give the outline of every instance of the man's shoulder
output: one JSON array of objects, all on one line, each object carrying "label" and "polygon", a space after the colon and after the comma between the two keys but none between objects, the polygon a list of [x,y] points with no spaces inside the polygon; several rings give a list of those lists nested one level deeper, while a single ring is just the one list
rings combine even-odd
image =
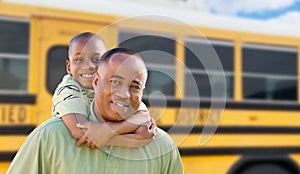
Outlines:
[{"label": "man's shoulder", "polygon": [[59,132],[63,133],[65,129],[66,130],[67,130],[61,118],[57,117],[53,117],[47,120],[37,127],[31,132],[31,136],[40,135],[38,136],[46,137],[55,132]]},{"label": "man's shoulder", "polygon": [[43,129],[55,127],[61,124],[63,124],[63,123],[62,119],[54,117],[55,118],[50,118],[42,123],[41,125],[36,128],[38,128]]},{"label": "man's shoulder", "polygon": [[[167,150],[176,148],[177,147],[173,140],[168,133],[163,130],[159,128],[157,128],[157,133],[152,143],[157,144],[161,144],[162,147]],[[150,144],[151,146],[151,143]]]}]

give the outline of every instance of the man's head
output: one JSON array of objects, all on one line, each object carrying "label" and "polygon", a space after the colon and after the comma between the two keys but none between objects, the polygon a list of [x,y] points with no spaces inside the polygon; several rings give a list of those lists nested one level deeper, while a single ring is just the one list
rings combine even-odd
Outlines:
[{"label": "man's head", "polygon": [[104,42],[99,36],[93,33],[89,32],[84,32],[73,37],[69,44],[69,53],[68,51],[69,58],[66,62],[66,68],[68,73],[73,76],[74,79],[78,82],[84,87],[87,88],[92,89],[92,77],[94,73],[96,73],[99,62],[101,56],[106,50]]},{"label": "man's head", "polygon": [[102,116],[105,120],[114,121],[120,121],[125,119],[132,115],[138,108],[141,102],[144,87],[146,82],[147,76],[147,70],[144,62],[140,56],[131,50],[123,48],[116,48],[108,51],[101,57],[97,73],[94,76],[93,85],[95,92],[95,100],[94,111],[98,116]]}]

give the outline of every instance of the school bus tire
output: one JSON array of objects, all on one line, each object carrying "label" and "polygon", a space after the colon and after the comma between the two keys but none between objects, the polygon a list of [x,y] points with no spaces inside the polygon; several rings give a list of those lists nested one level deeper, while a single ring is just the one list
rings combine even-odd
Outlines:
[{"label": "school bus tire", "polygon": [[281,174],[298,174],[299,172],[299,166],[292,159],[285,155],[275,156],[270,155],[266,155],[266,156],[257,157],[249,156],[245,156],[235,163],[229,171],[228,174],[254,174],[252,173],[259,174],[274,174],[272,173]]},{"label": "school bus tire", "polygon": [[276,173],[277,174],[293,174],[291,170],[290,170],[285,167],[283,167],[279,165],[271,163],[258,163],[244,168],[238,173],[241,174],[272,174]]}]

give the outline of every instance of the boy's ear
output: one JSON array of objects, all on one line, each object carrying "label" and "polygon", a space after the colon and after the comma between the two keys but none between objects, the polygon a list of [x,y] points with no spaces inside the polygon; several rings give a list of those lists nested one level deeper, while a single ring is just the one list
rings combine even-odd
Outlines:
[{"label": "boy's ear", "polygon": [[67,58],[66,63],[66,69],[68,74],[71,74],[70,66],[70,62]]},{"label": "boy's ear", "polygon": [[93,74],[93,80],[92,84],[94,89],[96,89],[96,87],[98,83],[100,78],[97,72]]}]

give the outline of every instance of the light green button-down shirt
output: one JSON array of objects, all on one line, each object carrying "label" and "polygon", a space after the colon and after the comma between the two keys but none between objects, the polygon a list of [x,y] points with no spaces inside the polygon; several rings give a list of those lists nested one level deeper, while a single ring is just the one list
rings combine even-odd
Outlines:
[{"label": "light green button-down shirt", "polygon": [[[23,173],[34,174],[182,174],[183,172],[182,164],[178,150],[169,135],[160,128],[154,140],[146,146],[139,148],[131,148],[112,146],[106,146],[100,149],[90,149],[85,146],[78,147],[75,145],[76,141],[71,135],[61,119],[57,117],[54,117],[45,122],[37,128],[29,135],[12,162],[8,170],[8,174],[19,174]],[[89,117],[91,121],[97,121],[94,113],[92,112]]]}]

